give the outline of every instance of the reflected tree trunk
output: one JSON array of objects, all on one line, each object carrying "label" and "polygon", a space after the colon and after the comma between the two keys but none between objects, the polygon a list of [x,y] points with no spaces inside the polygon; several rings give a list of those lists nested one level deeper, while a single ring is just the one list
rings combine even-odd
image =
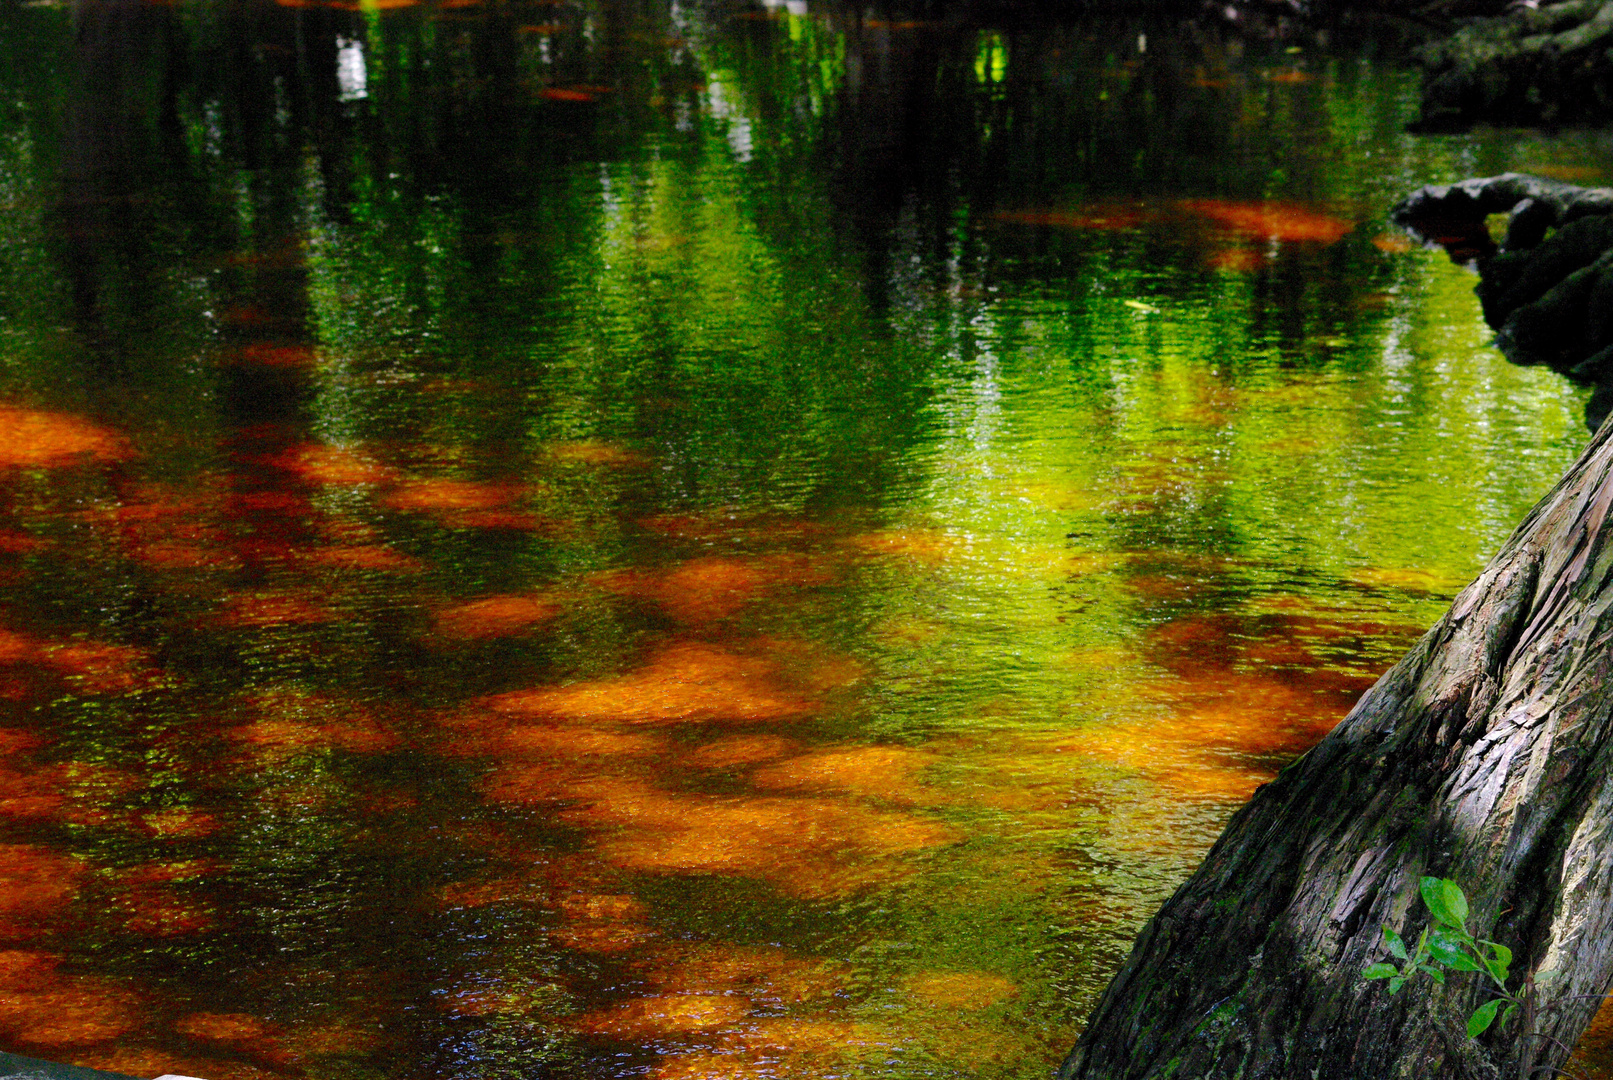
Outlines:
[{"label": "reflected tree trunk", "polygon": [[[1139,1078],[1475,1078],[1529,1077],[1563,1064],[1613,977],[1613,656],[1607,645],[1613,632],[1613,425],[1609,425],[1423,640],[1369,691],[1330,736],[1262,789],[1234,818],[1197,871],[1146,925],[1057,1076],[1064,1080]],[[1522,1031],[1518,1015],[1473,1041],[1465,1033],[1466,1016],[1490,996],[1475,974],[1451,974],[1443,987],[1421,976],[1395,996],[1361,974],[1367,964],[1386,960],[1382,925],[1413,939],[1429,921],[1417,887],[1423,874],[1453,878],[1473,904],[1468,928],[1515,950],[1515,978],[1558,973],[1540,984],[1541,1013],[1533,1031]]]}]

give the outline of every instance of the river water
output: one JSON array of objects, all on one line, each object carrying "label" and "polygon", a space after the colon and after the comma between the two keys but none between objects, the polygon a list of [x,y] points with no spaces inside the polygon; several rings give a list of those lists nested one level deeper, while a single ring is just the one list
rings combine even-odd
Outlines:
[{"label": "river water", "polygon": [[1325,733],[1435,617],[1583,447],[1582,394],[1546,372],[1509,367],[1488,345],[1466,269],[1404,242],[1384,211],[1418,184],[1517,169],[1607,183],[1608,138],[1511,132],[1411,137],[1417,82],[1370,40],[1246,39],[1216,28],[1118,17],[1070,25],[925,21],[788,6],[549,0],[147,4],[85,0],[76,37],[62,5],[0,7],[0,1046],[140,1075],[428,1080],[1046,1077],[1143,921],[1188,873],[1242,799]]}]

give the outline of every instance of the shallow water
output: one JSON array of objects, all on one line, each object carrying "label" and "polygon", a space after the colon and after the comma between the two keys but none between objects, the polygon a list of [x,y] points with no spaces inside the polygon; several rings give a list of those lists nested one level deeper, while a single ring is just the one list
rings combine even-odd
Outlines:
[{"label": "shallow water", "polygon": [[1585,444],[1580,393],[1545,372],[1508,367],[1488,345],[1467,272],[1391,231],[1384,210],[1415,185],[1514,168],[1605,182],[1605,136],[1406,136],[1416,85],[1370,43],[1250,42],[1132,21],[1021,29],[850,17],[826,10],[445,1],[437,5],[87,6],[77,46],[64,9],[40,4],[0,12],[0,713],[0,1042],[9,1050],[136,1073],[235,1077],[1044,1077],[1063,1054],[1136,931],[1256,786],[1317,740],[1432,621]]}]

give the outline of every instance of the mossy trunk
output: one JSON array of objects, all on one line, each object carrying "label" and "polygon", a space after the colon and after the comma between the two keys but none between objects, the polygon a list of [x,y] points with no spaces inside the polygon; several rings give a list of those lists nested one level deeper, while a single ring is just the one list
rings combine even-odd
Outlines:
[{"label": "mossy trunk", "polygon": [[[1608,426],[1423,640],[1369,691],[1328,738],[1262,788],[1234,818],[1197,871],[1146,925],[1057,1076],[1062,1080],[1141,1078],[1345,1080],[1508,1078],[1561,1064],[1613,981],[1613,732],[1613,525],[1613,424]],[[1421,976],[1395,996],[1360,973],[1385,956],[1383,924],[1414,940],[1428,920],[1417,886],[1423,874],[1453,878],[1471,902],[1470,930],[1513,948],[1515,977],[1561,973],[1541,986],[1542,1013],[1533,1031],[1521,1031],[1519,1015],[1472,1041],[1465,1033],[1465,1017],[1488,997],[1476,974],[1452,974],[1444,988]]]}]

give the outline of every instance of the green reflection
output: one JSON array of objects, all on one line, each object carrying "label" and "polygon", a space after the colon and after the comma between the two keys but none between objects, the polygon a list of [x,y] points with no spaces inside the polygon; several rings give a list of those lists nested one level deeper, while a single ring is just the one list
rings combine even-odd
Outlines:
[{"label": "green reflection", "polygon": [[1514,167],[1595,168],[1595,139],[1405,136],[1413,83],[1362,46],[1279,53],[1136,20],[1021,28],[885,21],[814,9],[384,2],[344,6],[82,5],[80,34],[52,7],[0,12],[1,104],[0,749],[0,935],[16,946],[0,1026],[7,1047],[130,1071],[327,1076],[1044,1076],[1142,920],[1198,859],[1237,802],[1320,736],[1431,620],[1583,445],[1577,393],[1544,373],[1507,367],[1488,346],[1465,273],[1386,235],[1381,209],[1416,184]]}]

